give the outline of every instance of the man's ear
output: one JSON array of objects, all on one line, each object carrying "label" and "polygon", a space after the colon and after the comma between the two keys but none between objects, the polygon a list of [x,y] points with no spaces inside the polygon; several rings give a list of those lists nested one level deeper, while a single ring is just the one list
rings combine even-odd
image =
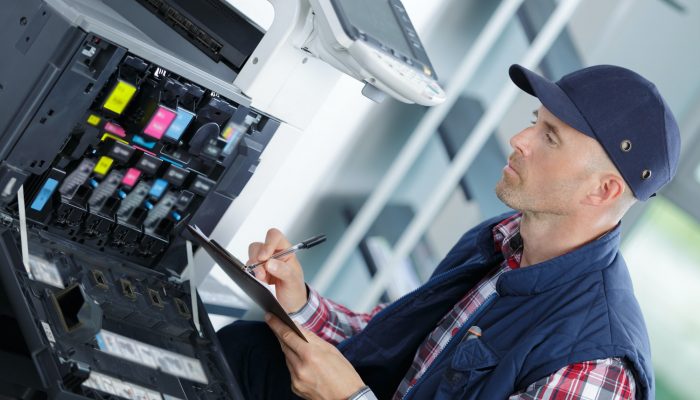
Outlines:
[{"label": "man's ear", "polygon": [[610,173],[606,173],[600,177],[597,184],[586,196],[585,201],[588,204],[596,206],[610,204],[618,200],[623,195],[625,188],[624,180],[618,175]]}]

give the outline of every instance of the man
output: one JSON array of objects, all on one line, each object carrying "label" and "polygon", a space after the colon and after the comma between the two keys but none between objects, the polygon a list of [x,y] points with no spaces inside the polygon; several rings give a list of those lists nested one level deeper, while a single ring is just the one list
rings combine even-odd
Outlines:
[{"label": "man", "polygon": [[[595,66],[576,71],[554,83],[516,64],[509,71],[513,83],[542,102],[531,125],[509,140],[513,150],[496,189],[499,199],[519,213],[495,217],[466,232],[436,269],[430,280],[414,292],[386,307],[380,306],[368,314],[356,314],[324,298],[305,285],[301,266],[293,255],[281,260],[271,259],[255,272],[258,278],[275,284],[280,303],[304,329],[307,344],[276,318],[265,317],[274,336],[260,323],[239,323],[218,333],[232,367],[249,398],[296,398],[287,388],[290,371],[292,391],[303,398],[330,399],[414,398],[419,399],[653,399],[654,383],[647,332],[619,246],[621,218],[635,201],[645,201],[672,179],[678,164],[680,140],[677,123],[653,84],[634,72],[615,66]],[[279,231],[271,229],[264,242],[250,244],[250,262],[268,260],[272,253],[291,245]],[[282,353],[272,343],[278,339]]]}]

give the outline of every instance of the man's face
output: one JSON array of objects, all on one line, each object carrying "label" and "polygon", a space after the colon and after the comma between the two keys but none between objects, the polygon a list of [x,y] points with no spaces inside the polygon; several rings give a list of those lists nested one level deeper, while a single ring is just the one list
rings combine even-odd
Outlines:
[{"label": "man's face", "polygon": [[496,193],[500,200],[510,207],[517,210],[563,215],[569,214],[578,207],[593,183],[591,177],[594,166],[594,161],[604,150],[594,139],[576,130],[557,118],[542,106],[534,112],[535,118],[533,124],[511,138],[510,143],[514,150],[503,170],[502,176],[496,186]]}]

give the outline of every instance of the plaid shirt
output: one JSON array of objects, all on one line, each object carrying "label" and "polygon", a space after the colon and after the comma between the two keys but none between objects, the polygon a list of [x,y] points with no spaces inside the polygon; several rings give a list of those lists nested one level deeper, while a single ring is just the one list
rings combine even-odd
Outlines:
[{"label": "plaid shirt", "polygon": [[[515,214],[494,227],[493,232],[496,249],[504,254],[504,262],[488,274],[456,304],[418,348],[411,366],[393,396],[395,400],[402,399],[421,377],[463,325],[483,304],[488,297],[496,295],[496,282],[503,273],[519,267],[522,254],[522,242],[519,231],[521,214]],[[608,358],[569,365],[542,379],[533,383],[524,390],[511,395],[509,400],[524,400],[633,399],[635,394],[635,383],[631,373],[620,358]],[[299,311],[290,315],[294,320],[332,344],[336,344],[362,330],[373,316],[386,306],[381,304],[368,313],[356,313],[332,301],[322,297],[310,288],[308,303]],[[375,398],[372,392],[366,390],[351,400],[370,400]]]}]

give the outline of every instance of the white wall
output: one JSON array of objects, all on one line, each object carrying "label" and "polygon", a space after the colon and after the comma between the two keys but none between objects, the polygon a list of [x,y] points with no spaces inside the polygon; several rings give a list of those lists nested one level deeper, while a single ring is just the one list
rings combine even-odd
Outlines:
[{"label": "white wall", "polygon": [[616,64],[633,69],[655,83],[681,123],[692,114],[697,112],[696,105],[700,79],[698,73],[700,62],[700,52],[697,45],[700,40],[700,1],[680,1],[686,8],[686,12],[680,12],[660,0],[623,0],[612,2],[608,0],[589,0],[582,4],[579,11],[571,22],[571,32],[580,50],[586,64]]},{"label": "white wall", "polygon": [[[314,195],[337,163],[343,156],[350,143],[364,132],[358,132],[357,128],[367,114],[376,105],[360,94],[363,84],[345,76],[330,91],[329,97],[310,125],[302,134],[294,148],[289,150],[289,154],[274,178],[269,181],[263,197],[228,246],[236,254],[247,254],[247,243],[256,240],[263,240],[266,230],[272,226],[287,230]],[[429,24],[431,18],[445,0],[427,2],[416,0],[404,0],[404,5],[420,35]],[[244,11],[266,13],[267,3],[258,8],[248,2]],[[263,153],[261,163],[276,161],[266,160],[267,154]],[[256,17],[263,21],[265,17]]]},{"label": "white wall", "polygon": [[[296,141],[285,138],[278,143],[273,140],[261,157],[261,165],[242,195],[250,188],[265,187],[254,191],[262,194],[243,221],[227,221],[241,224],[227,246],[232,253],[245,261],[249,242],[263,241],[268,228],[276,227],[287,233],[307,206],[317,195],[319,188],[324,187],[338,167],[338,160],[344,159],[348,149],[364,132],[358,129],[366,117],[377,105],[360,94],[363,84],[347,76],[343,76],[334,87],[328,88],[330,92],[326,101],[313,120]],[[421,37],[434,21],[433,17],[448,0],[435,0],[428,2],[417,0],[403,0],[404,5],[416,29]],[[269,3],[258,0],[227,0],[263,28],[270,27],[274,14]],[[212,276],[239,294],[239,290],[217,266],[211,272]],[[267,163],[282,164],[273,174],[266,173]],[[198,254],[198,266],[201,259],[208,260],[207,255]],[[286,149],[287,143],[295,143]]]}]

